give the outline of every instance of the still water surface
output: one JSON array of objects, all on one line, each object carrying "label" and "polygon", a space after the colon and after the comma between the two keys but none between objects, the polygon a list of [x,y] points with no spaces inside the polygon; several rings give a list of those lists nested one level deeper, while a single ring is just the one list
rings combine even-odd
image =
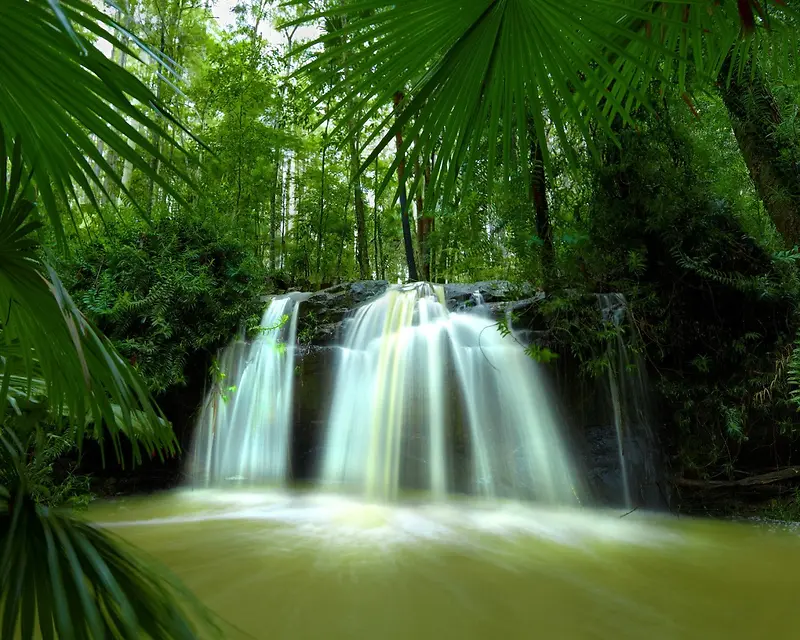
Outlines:
[{"label": "still water surface", "polygon": [[800,639],[800,536],[762,526],[675,518],[636,512],[621,518],[619,512],[545,510],[516,504],[369,505],[335,496],[257,492],[194,491],[115,501],[94,506],[89,515],[167,565],[214,611],[231,624],[223,624],[228,639],[361,640],[704,639]]}]

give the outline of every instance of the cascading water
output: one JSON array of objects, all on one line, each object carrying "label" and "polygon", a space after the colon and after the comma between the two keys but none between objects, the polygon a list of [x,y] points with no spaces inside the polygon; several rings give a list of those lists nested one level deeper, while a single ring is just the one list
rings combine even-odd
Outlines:
[{"label": "cascading water", "polygon": [[286,479],[288,466],[294,369],[295,340],[299,305],[291,296],[272,299],[263,316],[257,337],[251,344],[238,340],[229,346],[221,356],[214,386],[205,401],[199,424],[192,458],[193,476],[208,486],[226,482],[282,484]]},{"label": "cascading water", "polygon": [[491,319],[481,314],[448,313],[442,288],[423,283],[390,289],[380,298],[359,309],[347,326],[334,388],[334,395],[323,456],[321,473],[323,486],[354,488],[375,499],[394,499],[402,487],[424,490],[437,500],[458,489],[454,442],[467,442],[466,492],[480,496],[523,498],[558,504],[576,503],[578,493],[571,463],[536,363],[532,361],[512,338],[500,335]]},{"label": "cascading water", "polygon": [[[618,293],[598,294],[599,304],[603,320],[616,328],[616,338],[608,343],[607,354],[609,364],[607,377],[609,394],[616,432],[623,487],[623,499],[626,507],[631,508],[633,504],[631,475],[636,475],[636,484],[641,489],[650,476],[654,475],[652,456],[656,448],[652,440],[654,436],[651,428],[645,363],[641,355],[629,348],[621,330],[623,326],[634,327],[624,295]],[[636,472],[635,466],[644,467]]]}]

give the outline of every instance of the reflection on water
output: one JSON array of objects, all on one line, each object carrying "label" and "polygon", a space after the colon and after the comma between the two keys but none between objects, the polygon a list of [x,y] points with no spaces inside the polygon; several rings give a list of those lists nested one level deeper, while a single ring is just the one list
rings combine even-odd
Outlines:
[{"label": "reflection on water", "polygon": [[91,516],[167,564],[213,609],[227,621],[228,638],[355,639],[574,639],[795,638],[800,627],[800,538],[750,525],[671,518],[636,512],[621,519],[621,512],[539,508],[512,503],[367,504],[337,497],[309,494],[195,491],[103,504],[93,509]]}]

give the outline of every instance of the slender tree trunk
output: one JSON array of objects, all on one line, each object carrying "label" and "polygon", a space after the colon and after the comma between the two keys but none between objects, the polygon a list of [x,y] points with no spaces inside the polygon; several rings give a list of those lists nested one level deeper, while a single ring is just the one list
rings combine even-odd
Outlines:
[{"label": "slender tree trunk", "polygon": [[325,199],[326,158],[328,143],[329,120],[326,120],[326,124],[323,139],[321,154],[321,175],[319,205],[319,222],[317,230],[317,239],[316,272],[320,283],[322,282],[321,265],[321,259],[323,246]]},{"label": "slender tree trunk", "polygon": [[[291,31],[286,34],[286,54],[284,70],[284,83],[281,89],[280,106],[279,130],[292,129],[292,124],[289,120],[287,106],[289,90],[294,37],[298,28],[296,25]],[[286,252],[286,238],[289,232],[287,225],[288,224],[282,190],[280,219],[275,232],[280,233],[280,250],[278,254],[279,269],[283,270],[285,266]],[[282,183],[284,168],[288,162],[289,171],[291,167],[291,156],[287,160],[288,152],[282,147],[276,150],[277,165],[276,172],[276,183],[278,174],[280,174]],[[266,3],[262,3],[254,31],[254,38],[257,34],[258,26],[263,16],[263,11],[266,7]],[[277,242],[273,234],[272,243]]]},{"label": "slender tree trunk", "polygon": [[[99,155],[102,157],[104,156],[105,148],[104,141],[97,136],[93,135],[92,137],[94,138],[96,147]],[[95,175],[99,178],[101,173],[101,166],[99,162],[92,162]]]},{"label": "slender tree trunk", "polygon": [[[403,148],[403,141],[402,130],[398,130],[396,137],[396,143],[397,151],[400,161],[398,166],[399,198],[406,259],[409,277],[410,281],[418,281],[410,223],[409,219],[406,186],[404,177],[405,173],[405,152]],[[395,113],[399,114],[400,106],[404,98],[403,92],[397,92],[394,97]]]},{"label": "slender tree trunk", "polygon": [[237,187],[235,203],[234,218],[237,220],[240,212],[240,207],[242,192],[242,180],[243,158],[242,147],[243,149],[243,139],[244,135],[243,130],[243,105],[241,95],[239,100],[238,121],[238,135],[237,156],[236,175]]},{"label": "slender tree trunk", "polygon": [[356,231],[356,260],[358,265],[360,279],[365,280],[371,277],[367,236],[365,206],[362,189],[360,171],[361,162],[358,135],[352,135],[350,139],[351,165],[351,171],[353,178],[353,185]]},{"label": "slender tree trunk", "polygon": [[[149,182],[148,197],[148,214],[152,213],[154,203],[155,191],[155,179],[152,175]],[[166,28],[162,19],[159,52],[162,57],[165,56],[166,40]],[[162,92],[162,82],[160,73],[156,74],[156,97],[159,103],[161,102]],[[152,135],[152,143],[157,152],[160,147],[160,137],[158,133],[154,131]],[[151,169],[155,175],[159,170],[159,162],[158,157],[154,155],[151,162]]]},{"label": "slender tree trunk", "polygon": [[[122,183],[123,187],[128,188],[132,174],[132,165],[122,158],[117,157],[114,166],[118,167],[119,162],[122,162]],[[131,7],[126,4],[125,11],[125,17],[124,22],[126,30],[130,31],[133,20],[133,12]],[[128,58],[127,51],[121,48],[118,52],[118,63],[123,69],[127,69],[127,62]],[[121,43],[127,46],[129,42],[128,36],[124,34],[120,34]],[[120,203],[121,189],[118,189],[116,198],[118,203]],[[122,117],[128,120],[127,116],[123,115]],[[120,14],[118,19],[123,18]]]},{"label": "slender tree trunk", "polygon": [[[438,281],[438,274],[437,267],[436,252],[430,236],[436,232],[436,221],[434,215],[429,215],[430,221],[430,225],[428,238],[430,255],[431,281]],[[426,164],[425,171],[425,185],[426,193],[429,193],[429,189],[431,180],[431,167],[435,165],[436,159],[435,154],[432,153],[428,163]]]},{"label": "slender tree trunk", "polygon": [[529,154],[530,168],[530,199],[534,209],[536,232],[542,243],[541,250],[541,259],[543,276],[546,284],[550,283],[554,277],[555,254],[549,215],[549,206],[547,198],[547,185],[543,162],[542,149],[535,135],[533,120],[530,116],[528,121],[530,146]]},{"label": "slender tree trunk", "polygon": [[[424,204],[423,188],[427,190],[430,179],[430,169],[426,161],[425,170],[425,174],[419,184],[420,184],[416,199],[417,221],[417,236],[419,249],[421,274],[424,281],[431,281],[431,258],[430,235],[433,228],[433,217],[426,212]],[[417,159],[415,169],[418,175],[421,171],[419,160]]]},{"label": "slender tree trunk", "polygon": [[378,165],[378,159],[376,156],[375,163],[374,188],[373,191],[374,202],[373,211],[373,236],[374,262],[376,278],[380,277],[379,263],[379,258],[380,252],[379,247],[380,235],[379,230],[378,207],[378,195],[377,191],[379,182]]},{"label": "slender tree trunk", "polygon": [[800,158],[800,141],[782,136],[778,130],[783,121],[780,111],[764,76],[758,68],[752,69],[749,62],[740,79],[734,69],[729,86],[727,80],[731,65],[730,55],[724,63],[719,80],[720,91],[729,114],[736,139],[757,191],[776,227],[789,245],[800,244],[800,175],[797,162]]},{"label": "slender tree trunk", "polygon": [[279,183],[279,179],[281,175],[283,158],[276,146],[274,157],[275,163],[275,172],[272,191],[270,201],[270,217],[269,221],[270,233],[270,239],[269,258],[270,270],[274,273],[276,266],[276,256],[277,254],[276,237],[279,230],[279,222],[277,212],[277,199]]},{"label": "slender tree trunk", "polygon": [[280,220],[281,240],[281,262],[283,263],[285,252],[285,238],[289,223],[290,192],[292,179],[293,156],[290,152],[286,154],[286,162],[284,171],[283,184],[281,195],[281,216]]},{"label": "slender tree trunk", "polygon": [[346,242],[347,229],[349,228],[348,221],[348,215],[350,200],[350,193],[348,190],[348,196],[345,205],[345,219],[342,228],[341,240],[337,260],[336,270],[334,278],[337,284],[340,282],[341,267],[344,249]]}]

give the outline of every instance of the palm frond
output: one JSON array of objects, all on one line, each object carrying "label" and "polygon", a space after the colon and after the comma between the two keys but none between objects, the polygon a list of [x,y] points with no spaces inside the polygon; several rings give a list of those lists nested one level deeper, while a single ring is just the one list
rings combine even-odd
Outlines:
[{"label": "palm frond", "polygon": [[[106,338],[80,313],[53,270],[39,260],[33,234],[40,225],[27,176],[32,174],[23,160],[22,144],[16,139],[10,160],[0,151],[0,168],[10,164],[10,174],[0,173],[0,298],[0,398],[7,398],[13,409],[22,399],[35,400],[45,397],[52,413],[66,416],[76,424],[78,443],[83,439],[86,423],[94,423],[94,435],[100,439],[108,431],[116,445],[120,434],[125,433],[134,443],[135,456],[140,459],[142,446],[149,452],[175,452],[176,446],[174,434],[153,402],[144,383],[134,369],[120,357]],[[0,149],[5,148],[3,130],[0,126]]]},{"label": "palm frond", "polygon": [[[160,565],[143,559],[140,552],[134,553],[125,542],[104,531],[62,513],[37,506],[30,497],[23,471],[16,485],[6,486],[0,494],[0,615],[0,637],[29,640],[35,637],[86,640],[101,638],[175,640],[218,637],[219,630],[210,614],[196,598]],[[0,445],[18,459],[15,441],[0,434]]]},{"label": "palm frond", "polygon": [[142,446],[149,452],[175,451],[175,435],[155,405],[136,371],[119,356],[107,340],[80,314],[53,270],[40,260],[34,234],[41,225],[32,196],[31,176],[19,137],[14,141],[12,157],[6,157],[3,130],[0,126],[0,167],[11,171],[0,171],[0,309],[0,398],[5,398],[4,413],[11,409],[20,419],[4,419],[0,428],[0,637],[28,640],[34,637],[83,639],[106,638],[190,639],[214,636],[216,628],[206,610],[178,581],[153,563],[146,562],[109,534],[62,513],[37,505],[33,499],[41,490],[36,471],[41,466],[26,459],[32,437],[40,432],[23,434],[25,423],[41,418],[42,408],[56,418],[67,417],[70,422],[68,443],[81,443],[90,423],[97,438],[110,431],[120,459],[119,436],[124,433],[133,441],[137,460]]},{"label": "palm frond", "polygon": [[[292,23],[323,22],[330,24],[336,16],[347,15],[352,18],[340,28],[306,45],[320,52],[297,72],[311,76],[315,90],[323,89],[312,109],[331,104],[325,117],[339,120],[339,130],[363,131],[368,121],[379,121],[364,145],[374,149],[361,168],[366,170],[402,128],[408,144],[387,173],[384,188],[402,160],[410,164],[436,156],[430,175],[434,193],[448,198],[458,179],[468,180],[488,147],[487,163],[489,175],[500,160],[507,171],[529,172],[529,128],[540,148],[546,169],[551,165],[548,150],[557,144],[577,166],[569,132],[577,131],[591,151],[595,141],[588,123],[594,121],[614,139],[611,123],[618,117],[630,123],[632,110],[647,104],[646,91],[653,80],[660,80],[664,89],[686,95],[690,61],[700,77],[715,79],[730,49],[742,40],[741,15],[727,4],[704,0],[650,2],[639,0],[436,0],[355,0],[303,17]],[[785,33],[789,9],[784,6],[780,15],[754,19],[755,38],[772,43]],[[398,91],[408,95],[399,117],[379,115]]]},{"label": "palm frond", "polygon": [[0,119],[9,140],[20,138],[24,141],[27,165],[32,169],[32,178],[59,240],[64,239],[58,203],[76,202],[80,194],[96,207],[98,193],[107,196],[104,178],[116,186],[125,197],[135,201],[123,183],[121,168],[110,165],[98,148],[93,136],[121,159],[130,164],[180,201],[179,193],[148,161],[155,157],[175,175],[188,182],[190,178],[151,140],[154,133],[170,146],[183,150],[167,127],[185,130],[143,82],[104,55],[88,38],[103,39],[132,58],[141,59],[141,50],[127,44],[119,35],[124,28],[89,0],[4,0],[0,5],[0,57],[4,60],[0,72]]}]

